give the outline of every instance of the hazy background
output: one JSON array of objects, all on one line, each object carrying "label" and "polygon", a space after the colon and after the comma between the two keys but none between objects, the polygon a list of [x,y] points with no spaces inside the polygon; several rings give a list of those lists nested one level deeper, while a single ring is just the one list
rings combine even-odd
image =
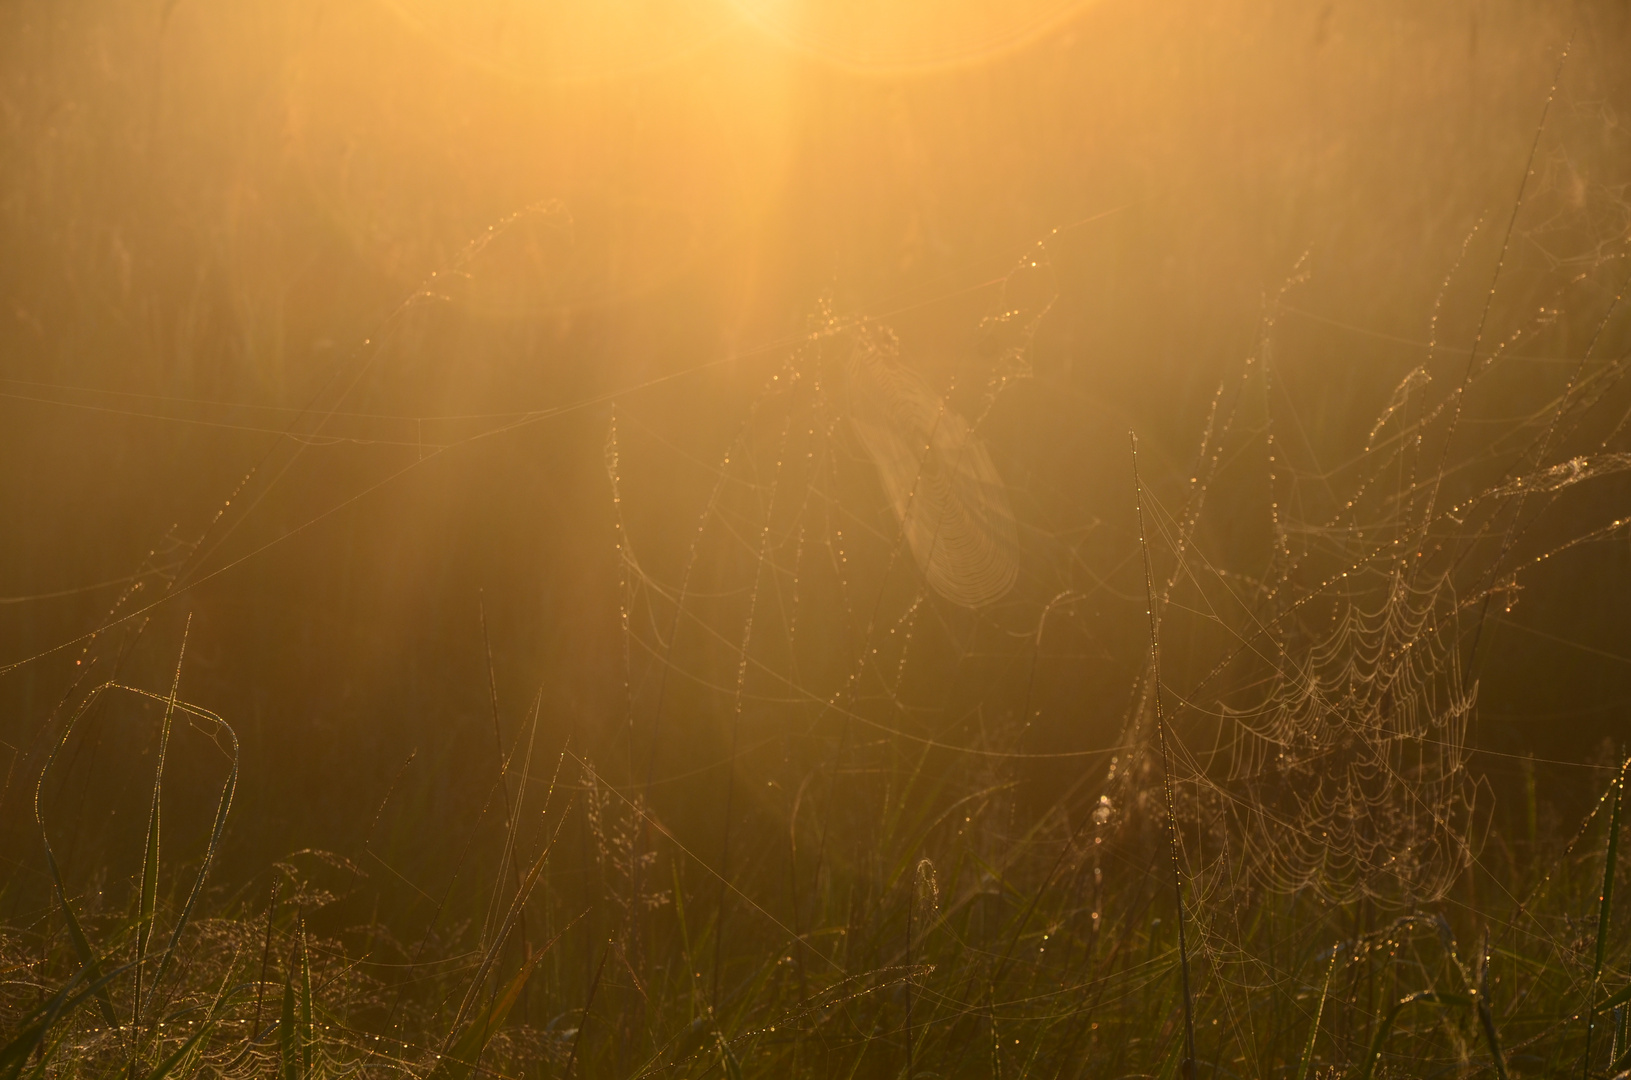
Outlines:
[{"label": "hazy background", "polygon": [[[1051,593],[1105,579],[1034,673],[1035,749],[1081,751],[1114,742],[1146,647],[1126,431],[1139,430],[1147,482],[1171,494],[1186,480],[1214,390],[1265,348],[1264,315],[1273,309],[1274,404],[1289,468],[1308,481],[1357,453],[1396,383],[1421,362],[1452,385],[1464,363],[1548,92],[1573,37],[1507,257],[1489,342],[1566,311],[1520,344],[1531,356],[1578,357],[1623,275],[1631,180],[1631,9],[1620,3],[1033,3],[871,4],[294,0],[21,2],[0,10],[0,665],[0,734],[8,760],[6,860],[21,873],[39,869],[26,813],[43,726],[130,575],[147,574],[121,614],[155,601],[184,557],[184,590],[89,647],[128,681],[165,692],[190,612],[182,694],[230,719],[243,739],[244,773],[224,874],[309,846],[357,853],[394,778],[418,826],[401,867],[445,861],[490,794],[498,766],[480,614],[485,609],[504,741],[541,693],[541,743],[573,741],[617,782],[642,778],[657,663],[636,648],[625,688],[624,590],[606,447],[616,402],[623,527],[650,579],[676,589],[721,462],[822,305],[893,326],[905,364],[973,401],[999,347],[980,321],[1004,311],[1003,279],[1046,240],[1046,282],[1009,279],[1010,294],[1058,292],[1030,349],[1035,376],[1004,393],[984,430],[1028,530],[1073,555],[959,647],[965,658],[1025,637]],[[1631,548],[1622,537],[1554,561],[1485,641],[1476,743],[1498,751],[1579,760],[1624,728]],[[137,858],[151,732],[109,716],[60,782],[67,832],[117,874]],[[718,642],[681,647],[658,771],[683,777],[728,753],[728,719],[694,683],[728,687],[736,668]],[[931,649],[917,706],[932,726],[936,701],[1010,693],[1024,666],[935,668]],[[1477,401],[1487,419],[1524,413],[1555,394],[1568,370],[1539,363]],[[1219,507],[1208,542],[1246,574],[1263,561],[1264,519]],[[177,750],[176,805],[202,807],[219,760],[196,746]],[[665,638],[670,616],[636,605],[638,641]],[[1603,486],[1569,513],[1612,516],[1616,490]],[[1026,777],[1054,790],[1079,766],[1064,758]],[[878,493],[856,472],[855,500],[884,523]],[[1610,324],[1596,356],[1625,352],[1625,321]],[[701,616],[734,641],[741,613]]]}]

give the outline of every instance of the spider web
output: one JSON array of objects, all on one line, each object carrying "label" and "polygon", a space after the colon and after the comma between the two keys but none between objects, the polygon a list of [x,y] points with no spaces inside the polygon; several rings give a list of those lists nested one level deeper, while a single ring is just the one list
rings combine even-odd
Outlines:
[{"label": "spider web", "polygon": [[[1156,561],[1168,567],[1155,603],[1169,668],[1161,692],[1173,697],[1186,861],[1198,882],[1210,874],[1284,894],[1308,890],[1337,903],[1364,897],[1406,906],[1442,897],[1477,856],[1490,811],[1490,791],[1469,766],[1483,627],[1492,606],[1514,603],[1523,569],[1623,528],[1618,519],[1560,532],[1547,515],[1572,486],[1628,472],[1626,374],[1621,305],[1600,295],[1624,265],[1624,242],[1603,242],[1598,225],[1625,206],[1606,188],[1589,208],[1591,243],[1579,244],[1580,218],[1558,208],[1568,194],[1541,171],[1521,241],[1548,253],[1520,284],[1546,298],[1531,319],[1500,331],[1479,324],[1472,346],[1439,343],[1444,296],[1470,290],[1461,263],[1489,226],[1475,228],[1431,310],[1423,352],[1380,406],[1358,450],[1336,468],[1321,468],[1278,373],[1278,326],[1309,273],[1301,267],[1267,305],[1257,349],[1216,392],[1177,510],[1154,500]],[[884,321],[818,309],[801,344],[763,388],[727,454],[706,469],[713,481],[677,578],[648,574],[619,512],[631,783],[648,799],[654,786],[719,766],[680,753],[680,732],[725,716],[727,822],[737,775],[772,776],[822,823],[804,842],[820,851],[876,807],[876,795],[845,801],[842,790],[916,752],[944,755],[951,794],[1010,790],[1020,762],[1111,760],[1102,790],[1072,783],[1056,810],[1087,794],[1119,824],[1158,820],[1150,725],[1156,688],[1146,662],[1117,739],[1081,751],[1037,748],[1027,734],[1047,697],[1037,670],[1074,654],[1043,658],[1043,636],[1070,630],[1079,647],[1086,599],[1117,590],[1114,573],[1086,568],[1075,552],[1087,514],[1003,455],[988,433],[1013,386],[1030,381],[1033,338],[1055,303],[1053,235],[1009,274],[980,334],[998,343],[981,387],[933,386]],[[626,440],[641,439],[672,462],[675,444],[627,412],[608,431],[608,474],[621,509]],[[1506,420],[1483,415],[1510,402],[1513,371],[1552,379],[1543,405]],[[1217,524],[1245,514],[1265,520],[1265,550],[1219,539]],[[1576,355],[1555,355],[1563,309],[1580,309],[1590,343]],[[1007,808],[1009,836],[1021,834],[1010,795],[993,794],[982,805]]]}]

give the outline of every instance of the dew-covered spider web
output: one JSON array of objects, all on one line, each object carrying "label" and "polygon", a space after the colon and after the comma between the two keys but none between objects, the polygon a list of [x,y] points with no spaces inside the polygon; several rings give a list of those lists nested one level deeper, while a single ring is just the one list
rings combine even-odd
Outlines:
[{"label": "dew-covered spider web", "polygon": [[[1073,388],[1033,377],[1032,341],[1059,300],[1051,280],[1056,234],[1019,263],[980,322],[977,377],[898,338],[888,320],[821,307],[717,461],[686,453],[637,408],[619,409],[608,433],[608,470],[619,509],[630,794],[661,805],[664,784],[720,775],[724,820],[711,826],[722,865],[738,865],[754,814],[771,814],[792,837],[794,866],[820,877],[836,858],[867,861],[866,842],[905,797],[892,783],[933,784],[938,814],[971,803],[985,814],[981,849],[992,876],[1042,843],[1069,840],[1078,867],[1086,831],[1151,829],[1164,820],[1153,741],[1154,668],[1135,631],[1145,603],[1136,568],[1132,458],[1081,460],[1075,469],[1124,469],[1114,480],[1071,486],[1073,444],[1047,445],[1058,415],[1083,423]],[[1406,906],[1440,899],[1480,856],[1493,801],[1471,758],[1488,624],[1515,602],[1525,569],[1624,532],[1624,522],[1569,493],[1630,471],[1622,242],[1580,243],[1581,222],[1556,207],[1568,197],[1540,170],[1518,241],[1548,254],[1517,281],[1462,266],[1503,238],[1487,219],[1471,231],[1392,389],[1346,443],[1313,433],[1284,382],[1279,351],[1287,325],[1366,341],[1363,327],[1335,326],[1297,305],[1318,260],[1299,265],[1265,305],[1256,346],[1220,384],[1182,469],[1145,476],[1165,698],[1175,740],[1176,802],[1186,869],[1200,889],[1241,888]],[[709,492],[681,543],[668,542],[665,572],[652,571],[661,535],[628,522],[643,458],[695,469]],[[1516,321],[1502,304],[1447,331],[1445,299],[1517,290],[1545,299]],[[1038,761],[1060,770],[1054,796],[1042,809],[1015,801],[1016,769]],[[1590,211],[1625,216],[1610,191]],[[1099,446],[1126,437],[1095,430]]]}]

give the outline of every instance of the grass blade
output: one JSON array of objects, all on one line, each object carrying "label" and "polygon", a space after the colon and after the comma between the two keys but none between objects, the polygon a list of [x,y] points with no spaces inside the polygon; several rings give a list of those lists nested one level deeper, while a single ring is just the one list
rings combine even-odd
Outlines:
[{"label": "grass blade", "polygon": [[41,1053],[33,1069],[29,1071],[27,1080],[42,1080],[49,1064],[57,1051],[68,1037],[69,1033],[65,1031],[55,1042]]},{"label": "grass blade", "polygon": [[1627,1010],[1622,1007],[1614,1010],[1614,1033],[1611,1051],[1611,1060],[1616,1061],[1627,1052],[1628,1020]]},{"label": "grass blade", "polygon": [[[574,804],[569,801],[548,841],[533,863],[511,903],[507,915],[487,944],[484,956],[460,1006],[449,1034],[450,1040],[464,1022],[492,971],[502,947],[511,932],[524,915],[525,906],[546,864],[555,842]],[[552,796],[556,780],[552,780],[550,790]],[[560,765],[559,760],[555,774],[558,780]],[[448,1047],[444,1045],[444,1053],[448,1052]]]},{"label": "grass blade", "polygon": [[589,987],[579,1024],[574,1036],[566,1065],[561,1074],[563,1080],[569,1080],[576,1060],[583,1033],[587,1026],[596,993],[608,958],[614,943],[609,939],[602,953],[601,958]]},{"label": "grass blade", "polygon": [[1596,1004],[1596,1010],[1600,1012],[1607,1011],[1631,1003],[1631,986],[1627,986]]},{"label": "grass blade", "polygon": [[0,1077],[10,1078],[19,1075],[28,1058],[35,1050],[64,1008],[69,995],[78,981],[85,976],[84,968],[67,985],[26,1019],[22,1028],[10,1041],[0,1048]]},{"label": "grass blade", "polygon": [[548,949],[531,954],[484,1014],[471,1023],[448,1050],[426,1080],[464,1080],[473,1073],[477,1059],[495,1031],[501,1027],[515,1003],[520,997],[534,969]]},{"label": "grass blade", "polygon": [[313,1013],[312,991],[308,944],[304,924],[302,919],[299,925],[300,973],[300,1017],[298,1031],[301,1071],[302,1077],[310,1077],[312,1073]]},{"label": "grass blade", "polygon": [[1489,936],[1486,928],[1478,969],[1478,982],[1475,1000],[1478,1018],[1490,1052],[1498,1080],[1508,1080],[1504,1057],[1490,1002],[1488,983],[1489,959]]},{"label": "grass blade", "polygon": [[15,1080],[20,1074],[28,1059],[60,1018],[67,1015],[88,997],[102,991],[109,982],[126,971],[129,965],[124,965],[94,980],[76,992],[76,987],[89,977],[87,968],[83,968],[46,1003],[25,1018],[21,1030],[0,1049],[0,1080]]},{"label": "grass blade", "polygon": [[1471,998],[1465,995],[1439,993],[1434,991],[1421,991],[1405,996],[1394,1003],[1378,1027],[1360,1073],[1360,1080],[1371,1080],[1384,1045],[1393,1025],[1401,1011],[1407,1006],[1414,1004],[1425,1004],[1443,1007],[1471,1006]]},{"label": "grass blade", "polygon": [[251,1042],[260,1037],[262,1009],[267,968],[269,961],[273,927],[273,917],[275,912],[280,881],[274,877],[267,912],[262,961],[259,976],[256,982],[256,1000],[254,1018],[251,1029]]},{"label": "grass blade", "polygon": [[215,1020],[204,1024],[176,1051],[158,1064],[152,1072],[147,1075],[146,1080],[164,1080],[198,1045],[208,1035],[212,1032],[216,1025]]},{"label": "grass blade", "polygon": [[[520,782],[520,790],[513,802],[508,786],[508,776],[511,756],[506,754],[502,734],[495,672],[483,598],[479,602],[480,622],[487,669],[489,696],[499,771],[498,779],[505,813],[505,842],[500,856],[494,888],[483,925],[483,942],[499,918],[506,872],[512,873],[517,891],[522,887],[522,869],[514,857],[520,810],[524,806],[526,781],[530,771],[532,751],[535,739],[542,687],[534,704],[532,729]],[[523,954],[528,950],[524,919],[519,928]]]},{"label": "grass blade", "polygon": [[230,770],[221,790],[205,855],[171,933],[165,950],[156,969],[148,995],[147,1005],[151,1006],[153,996],[172,963],[177,947],[206,881],[219,847],[226,822],[230,813],[239,773],[239,745],[235,732],[223,719],[205,710],[184,706],[184,710],[195,716],[203,716],[215,722],[217,731],[225,731],[230,741],[232,752]]},{"label": "grass blade", "polygon": [[1150,635],[1151,692],[1153,696],[1167,813],[1168,836],[1176,902],[1179,953],[1185,1034],[1185,1054],[1182,1073],[1184,1080],[1194,1080],[1196,1073],[1196,1058],[1192,999],[1184,901],[1175,805],[1167,727],[1162,707],[1159,639],[1152,566],[1144,529],[1143,490],[1138,472],[1136,435],[1129,432],[1132,444],[1135,498],[1146,589]]},{"label": "grass blade", "polygon": [[88,939],[68,900],[59,869],[48,841],[45,841],[45,852],[55,894],[66,923],[76,953],[86,974],[95,982],[98,1008],[105,1023],[111,1027],[117,1026],[117,1020],[106,986],[100,979],[99,962],[92,949]]},{"label": "grass blade", "polygon": [[156,914],[163,778],[186,644],[191,619],[189,615],[161,728],[140,881],[135,970],[135,985],[132,1007],[132,1027],[139,1026],[143,1003],[142,976]]},{"label": "grass blade", "polygon": [[61,735],[47,756],[39,772],[35,791],[34,808],[54,892],[62,912],[76,953],[87,975],[97,986],[97,1002],[104,1022],[110,1027],[117,1027],[117,1019],[104,982],[100,981],[98,961],[86,935],[69,902],[63,880],[48,837],[41,807],[41,799],[45,779],[58,753],[66,743],[78,721],[100,696],[103,687],[97,687],[88,695],[65,725]]},{"label": "grass blade", "polygon": [[1616,786],[1608,829],[1603,878],[1599,898],[1599,908],[1592,979],[1587,994],[1585,1047],[1582,1060],[1581,1073],[1583,1078],[1589,1078],[1591,1050],[1595,1016],[1595,996],[1601,981],[1611,915],[1613,888],[1616,868],[1627,772],[1631,767],[1630,757],[1622,765],[1619,775],[1614,782]]},{"label": "grass blade", "polygon": [[1332,954],[1322,986],[1308,1038],[1304,1048],[1296,1080],[1307,1080],[1309,1075],[1324,1008],[1329,991],[1341,945],[1332,948]]},{"label": "grass blade", "polygon": [[723,1033],[717,1033],[717,1043],[721,1062],[728,1080],[743,1080],[743,1075],[740,1064]]},{"label": "grass blade", "polygon": [[282,1080],[302,1080],[296,1045],[294,958],[292,954],[286,970],[281,1017],[278,1033]]}]

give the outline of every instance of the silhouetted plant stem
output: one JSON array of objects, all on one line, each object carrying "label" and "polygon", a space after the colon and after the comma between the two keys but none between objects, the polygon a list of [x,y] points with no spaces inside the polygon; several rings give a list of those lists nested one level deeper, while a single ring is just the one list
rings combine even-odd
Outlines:
[{"label": "silhouetted plant stem", "polygon": [[1585,1045],[1582,1057],[1582,1080],[1589,1080],[1591,1051],[1596,1004],[1596,995],[1603,973],[1607,936],[1610,924],[1614,883],[1627,775],[1631,768],[1631,758],[1626,758],[1616,779],[1607,837],[1604,870],[1599,898],[1599,909],[1592,979],[1587,990]]},{"label": "silhouetted plant stem", "polygon": [[574,1036],[568,1060],[562,1074],[563,1080],[570,1077],[576,1060],[583,1032],[587,1025],[594,998],[607,960],[612,949],[612,941],[609,937],[588,989],[581,1019]]},{"label": "silhouetted plant stem", "polygon": [[280,883],[279,879],[274,876],[267,910],[262,961],[259,978],[257,982],[255,1015],[250,1042],[256,1041],[261,1033],[261,1021],[265,982],[269,963],[274,917]]},{"label": "silhouetted plant stem", "polygon": [[1158,739],[1162,761],[1163,781],[1168,823],[1168,838],[1176,904],[1185,1029],[1185,1055],[1182,1072],[1186,1080],[1194,1080],[1195,1072],[1194,1024],[1187,943],[1186,922],[1170,756],[1164,713],[1160,694],[1159,637],[1153,585],[1153,573],[1144,524],[1141,481],[1138,472],[1136,434],[1130,432],[1135,486],[1135,501],[1147,596],[1150,637],[1151,677]]}]

